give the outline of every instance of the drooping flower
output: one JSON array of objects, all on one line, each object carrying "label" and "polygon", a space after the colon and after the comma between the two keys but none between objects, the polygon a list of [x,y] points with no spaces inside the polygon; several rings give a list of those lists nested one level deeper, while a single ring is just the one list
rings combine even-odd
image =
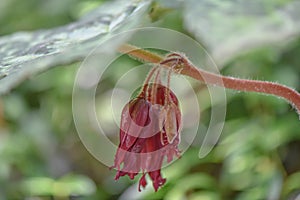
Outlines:
[{"label": "drooping flower", "polygon": [[129,102],[125,106],[122,112],[120,128],[120,141],[115,158],[114,167],[118,170],[115,179],[117,180],[122,176],[128,175],[132,180],[141,171],[143,174],[139,182],[139,190],[147,184],[145,175],[148,174],[153,184],[155,191],[165,183],[166,179],[161,176],[161,168],[165,157],[169,163],[173,160],[174,156],[179,157],[180,153],[178,149],[178,145],[180,141],[181,113],[179,108],[177,96],[168,88],[158,83],[145,84],[140,94]]}]

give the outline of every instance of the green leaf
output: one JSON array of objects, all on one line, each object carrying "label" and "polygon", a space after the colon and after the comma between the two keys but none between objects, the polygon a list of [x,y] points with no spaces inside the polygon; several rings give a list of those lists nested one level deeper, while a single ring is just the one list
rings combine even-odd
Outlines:
[{"label": "green leaf", "polygon": [[21,187],[24,193],[31,196],[48,195],[52,195],[53,193],[53,185],[55,181],[52,179],[45,177],[34,177],[36,178],[31,178],[26,180],[22,182]]},{"label": "green leaf", "polygon": [[218,63],[223,65],[241,53],[265,45],[272,44],[276,45],[281,42],[286,42],[299,35],[300,29],[300,2],[295,0],[286,1],[282,0],[268,1],[270,0],[237,1],[205,0],[201,1],[195,0],[186,0],[185,5],[184,19],[187,29],[195,35],[197,39],[203,42]]},{"label": "green leaf", "polygon": [[[122,30],[127,30],[136,26],[140,23],[143,18],[141,16],[145,14],[150,3],[149,0],[143,1],[129,0],[117,0],[108,2],[84,16],[76,22],[52,29],[44,30],[40,30],[33,32],[19,32],[6,36],[0,37],[0,94],[7,93],[18,84],[29,77],[53,67],[81,60],[110,34],[118,33]],[[124,39],[119,39],[116,44],[122,43]]]},{"label": "green leaf", "polygon": [[53,188],[54,188],[53,192],[54,196],[63,196],[78,195],[82,195],[84,196],[93,194],[96,190],[96,186],[92,180],[85,176],[77,175],[68,175],[59,180],[55,182]]},{"label": "green leaf", "polygon": [[79,175],[68,175],[56,181],[50,178],[44,177],[38,177],[30,178],[22,182],[21,187],[24,194],[31,196],[50,196],[61,197],[67,197],[73,195],[78,195],[87,196],[93,194],[96,190],[96,186],[92,180],[87,177]]},{"label": "green leaf", "polygon": [[193,174],[189,175],[184,178],[177,181],[175,186],[168,192],[165,198],[167,200],[178,200],[185,199],[185,194],[190,190],[200,189],[207,190],[216,190],[217,186],[217,185],[214,179],[210,176],[206,174],[202,173],[196,173],[198,174]]},{"label": "green leaf", "polygon": [[290,194],[294,192],[295,191],[299,191],[300,185],[300,172],[297,172],[289,176],[285,182],[283,190],[283,195],[286,197]]}]

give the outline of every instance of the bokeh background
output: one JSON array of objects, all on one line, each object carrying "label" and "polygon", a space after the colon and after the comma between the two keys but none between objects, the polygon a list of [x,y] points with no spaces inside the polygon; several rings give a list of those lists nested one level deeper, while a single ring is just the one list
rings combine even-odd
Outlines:
[{"label": "bokeh background", "polygon": [[[236,199],[240,200],[267,199],[300,199],[300,128],[299,117],[293,108],[285,101],[276,97],[250,93],[242,93],[226,89],[228,102],[225,126],[218,144],[208,156],[202,159],[198,158],[199,145],[203,135],[199,134],[197,140],[179,160],[163,170],[163,174],[167,179],[166,185],[155,194],[152,189],[138,194],[136,186],[137,179],[132,181],[127,177],[121,178],[117,183],[113,179],[116,171],[109,169],[91,156],[79,140],[72,117],[72,92],[75,75],[80,62],[57,67],[27,80],[9,93],[0,98],[0,199],[114,199],[123,198],[125,194],[140,199],[187,199],[192,200],[209,199]],[[50,1],[36,0],[0,0],[0,36],[24,30],[28,31],[54,27],[74,21],[92,9],[101,5],[104,1],[94,0],[83,1],[75,0],[54,0]],[[282,46],[264,46],[235,57],[222,68],[221,73],[230,76],[278,82],[293,87],[300,92],[300,37]],[[155,26],[170,28],[189,34],[185,28],[181,10],[174,9],[167,12],[150,13],[149,18],[155,22]],[[114,87],[113,79],[125,69],[129,69],[138,62],[125,57],[119,64],[120,70],[110,71],[109,77],[100,83],[106,92]],[[200,127],[208,126],[210,117],[210,107],[201,111]],[[118,130],[112,130],[112,140],[118,141]],[[206,90],[201,84],[194,84],[195,91]],[[199,95],[199,101],[203,98]]]}]

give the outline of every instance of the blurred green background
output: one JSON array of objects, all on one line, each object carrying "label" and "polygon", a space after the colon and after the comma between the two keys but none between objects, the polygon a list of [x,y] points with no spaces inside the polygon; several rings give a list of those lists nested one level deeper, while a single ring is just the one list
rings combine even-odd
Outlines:
[{"label": "blurred green background", "polygon": [[[72,117],[72,92],[75,75],[80,63],[76,63],[66,66],[59,66],[30,79],[0,99],[0,199],[79,199],[117,199],[126,191],[137,192],[136,188],[127,189],[139,180],[130,181],[128,177],[122,178],[117,182],[113,180],[115,173],[92,157],[79,140]],[[166,185],[156,193],[151,190],[142,194],[141,199],[198,200],[236,199],[240,200],[267,199],[293,199],[300,198],[300,128],[299,117],[287,102],[272,96],[266,96],[253,93],[243,93],[227,90],[228,103],[225,127],[219,143],[207,157],[199,160],[198,155],[200,141],[196,141],[182,157],[173,164],[163,170],[163,174],[167,179]],[[49,28],[65,24],[75,20],[90,10],[100,5],[104,1],[56,0],[49,1],[37,0],[18,1],[14,0],[2,0],[0,4],[0,35],[6,35],[17,31]],[[270,46],[256,49],[233,60],[222,69],[221,73],[230,76],[272,81],[288,85],[300,91],[300,40],[296,40],[280,49]],[[184,31],[181,12],[174,10],[162,16],[155,25]],[[210,118],[210,109],[208,108],[201,113],[201,125],[207,125]],[[105,79],[102,83],[107,91],[115,86],[111,79]],[[122,69],[129,68],[137,62],[127,59],[122,61]],[[118,138],[118,133],[113,133],[115,142]],[[115,77],[114,71],[108,76]],[[201,133],[196,140],[201,140]]]}]

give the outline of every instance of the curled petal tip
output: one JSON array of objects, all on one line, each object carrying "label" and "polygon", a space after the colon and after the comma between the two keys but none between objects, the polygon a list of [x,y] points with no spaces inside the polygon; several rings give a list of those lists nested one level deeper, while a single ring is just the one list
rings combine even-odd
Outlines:
[{"label": "curled petal tip", "polygon": [[147,174],[143,174],[143,175],[140,180],[139,183],[138,189],[140,193],[141,189],[141,185],[143,189],[144,188],[145,188],[147,184],[147,182],[145,176]]}]

